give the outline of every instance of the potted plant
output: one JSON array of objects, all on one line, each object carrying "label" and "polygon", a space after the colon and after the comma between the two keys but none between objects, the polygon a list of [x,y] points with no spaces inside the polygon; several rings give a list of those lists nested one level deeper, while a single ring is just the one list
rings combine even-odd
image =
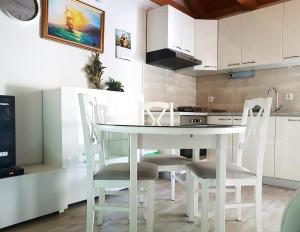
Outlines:
[{"label": "potted plant", "polygon": [[95,88],[98,89],[100,89],[101,85],[102,76],[105,68],[100,60],[100,54],[98,53],[92,53],[91,57],[89,59],[88,63],[84,66],[83,70],[85,73],[90,85]]},{"label": "potted plant", "polygon": [[114,79],[110,77],[108,81],[105,82],[106,87],[107,85],[107,90],[114,91],[124,92],[123,85],[120,81],[114,80]]}]

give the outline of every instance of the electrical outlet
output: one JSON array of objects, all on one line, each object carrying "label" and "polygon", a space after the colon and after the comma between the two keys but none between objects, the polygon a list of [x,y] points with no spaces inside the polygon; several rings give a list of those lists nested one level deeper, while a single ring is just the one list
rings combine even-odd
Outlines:
[{"label": "electrical outlet", "polygon": [[288,101],[293,101],[293,94],[291,93],[287,93],[285,96],[285,100]]},{"label": "electrical outlet", "polygon": [[211,103],[214,101],[214,96],[208,96],[208,102]]}]

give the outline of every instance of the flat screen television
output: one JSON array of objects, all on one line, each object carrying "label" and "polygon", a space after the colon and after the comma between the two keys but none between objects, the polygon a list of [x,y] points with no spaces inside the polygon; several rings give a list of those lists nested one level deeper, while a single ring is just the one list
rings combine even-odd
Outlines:
[{"label": "flat screen television", "polygon": [[15,121],[15,97],[13,96],[8,96],[0,95],[0,169],[4,168],[8,168],[15,167],[16,163],[16,144]]}]

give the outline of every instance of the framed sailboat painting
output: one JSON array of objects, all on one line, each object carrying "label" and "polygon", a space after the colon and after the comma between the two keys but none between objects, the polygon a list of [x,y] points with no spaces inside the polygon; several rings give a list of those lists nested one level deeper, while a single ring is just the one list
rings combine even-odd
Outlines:
[{"label": "framed sailboat painting", "polygon": [[42,37],[52,40],[75,46],[81,48],[98,52],[103,52],[104,48],[104,28],[105,12],[92,6],[77,0],[44,0],[43,2]]}]

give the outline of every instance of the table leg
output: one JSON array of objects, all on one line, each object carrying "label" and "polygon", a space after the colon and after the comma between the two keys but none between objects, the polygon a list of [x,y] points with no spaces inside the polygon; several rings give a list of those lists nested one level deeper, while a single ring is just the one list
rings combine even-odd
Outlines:
[{"label": "table leg", "polygon": [[218,232],[224,232],[225,230],[225,213],[226,191],[225,185],[226,175],[226,168],[227,146],[227,135],[219,135],[218,138],[218,150],[216,168],[216,202],[217,200],[216,209],[216,224],[215,231]]},{"label": "table leg", "polygon": [[193,163],[194,162],[198,162],[200,159],[200,149],[199,148],[195,148],[193,149],[192,158]]},{"label": "table leg", "polygon": [[130,158],[129,156],[130,164],[130,184],[129,188],[130,190],[130,226],[129,231],[132,232],[137,232],[137,134],[130,134]]},{"label": "table leg", "polygon": [[[193,189],[196,191],[193,193],[194,203],[194,216],[197,217],[198,215],[199,208],[198,204],[199,200],[199,195],[198,191],[199,189],[199,185],[198,180],[195,180],[195,178],[190,178],[192,179],[191,184],[192,182]],[[192,153],[193,157],[192,158],[193,162],[198,162],[200,159],[200,149],[198,148],[194,148]]]}]

